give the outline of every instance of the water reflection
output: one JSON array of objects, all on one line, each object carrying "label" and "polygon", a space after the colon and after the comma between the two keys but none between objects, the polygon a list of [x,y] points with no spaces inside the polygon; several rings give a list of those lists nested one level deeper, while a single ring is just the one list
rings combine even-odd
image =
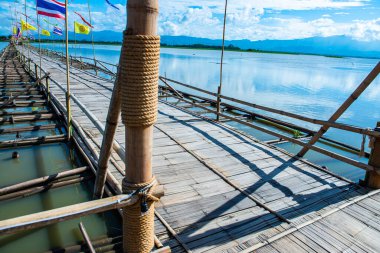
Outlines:
[{"label": "water reflection", "polygon": [[[234,52],[226,52],[225,56],[223,82],[223,94],[228,96],[263,105],[315,118],[327,120],[362,81],[377,63],[379,60],[355,58],[337,58],[318,56],[274,54],[266,54]],[[161,75],[211,91],[216,92],[219,84],[220,52],[211,50],[194,50],[161,48],[160,71]],[[380,106],[378,102],[380,98],[380,78],[377,78],[355,103],[342,115],[338,122],[356,125],[356,126],[373,128],[380,119]],[[120,52],[120,46],[102,45],[96,45],[96,57],[101,60],[117,64]],[[360,148],[362,136],[332,129],[327,132],[326,136]],[[76,54],[92,58],[92,45],[81,45]],[[318,126],[277,116],[275,117],[316,130],[320,127]],[[267,115],[274,116],[270,113],[260,112]]]}]

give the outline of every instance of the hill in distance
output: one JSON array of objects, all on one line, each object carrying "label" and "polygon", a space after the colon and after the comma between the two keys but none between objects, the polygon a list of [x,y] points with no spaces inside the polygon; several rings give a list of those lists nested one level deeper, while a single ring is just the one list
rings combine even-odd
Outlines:
[{"label": "hill in distance", "polygon": [[[333,36],[329,37],[315,37],[303,39],[289,40],[263,40],[259,41],[241,40],[227,40],[225,44],[227,46],[231,45],[244,50],[252,49],[264,51],[283,52],[314,54],[327,55],[331,56],[356,57],[380,58],[380,52],[379,41],[369,42],[353,40],[352,38],[344,36]],[[171,46],[189,46],[197,44],[212,46],[221,46],[223,40],[219,39],[214,40],[212,39],[191,37],[185,36],[165,36],[161,36],[161,43]],[[110,31],[93,32],[94,41],[100,42],[122,42],[122,33]],[[87,35],[76,35],[77,41],[84,40],[90,41],[91,37]],[[74,33],[69,34],[70,39],[74,39]]]}]

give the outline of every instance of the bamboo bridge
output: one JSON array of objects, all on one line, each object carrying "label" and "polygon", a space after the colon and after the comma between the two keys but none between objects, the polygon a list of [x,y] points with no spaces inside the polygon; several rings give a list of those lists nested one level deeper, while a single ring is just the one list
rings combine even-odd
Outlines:
[{"label": "bamboo bridge", "polygon": [[[173,80],[161,79],[168,84],[161,87],[158,109],[158,120],[154,126],[153,155],[153,172],[159,184],[164,187],[165,193],[155,206],[155,243],[157,252],[368,252],[380,252],[380,191],[356,184],[325,169],[267,143],[262,142],[219,121],[212,120],[188,109],[197,106],[207,110],[212,110],[204,104],[213,104],[217,101],[195,95],[189,100],[190,94],[175,89],[168,83]],[[35,112],[31,110],[23,113],[2,111],[1,125],[7,124],[11,121],[33,121],[36,125],[29,127],[1,129],[0,134],[66,128],[64,116],[67,112],[65,85],[66,81],[65,66],[61,59],[45,53],[41,57],[41,65],[38,51],[32,50],[28,53],[23,46],[8,46],[3,53],[1,63],[2,108],[46,106],[51,110]],[[111,99],[114,82],[82,68],[78,60],[70,69],[73,134],[74,141],[93,172],[97,169],[107,115],[107,109]],[[120,123],[116,131],[107,174],[106,193],[110,197],[89,202],[0,221],[0,235],[32,229],[75,217],[124,207],[135,201],[134,197],[122,194],[122,181],[125,175],[125,131]],[[18,142],[19,147],[31,145],[41,145],[66,139],[63,131],[59,134],[55,133]],[[330,122],[331,127],[338,127],[359,133],[364,131],[378,142],[378,132]],[[357,164],[359,168],[377,173],[379,164]],[[62,118],[53,125],[38,125],[39,121],[48,118]],[[11,141],[1,141],[0,148],[16,150]],[[227,119],[249,123],[240,117],[234,117],[223,112],[221,116]],[[228,109],[228,104],[224,104],[224,110],[239,110],[236,106]],[[175,97],[176,103],[167,102],[166,97]],[[7,196],[5,188],[0,188],[1,197]],[[23,187],[21,191],[31,189],[31,184]],[[91,239],[87,238],[89,247],[84,250],[90,250]],[[195,98],[204,99],[197,104]],[[291,137],[277,136],[283,140]],[[26,72],[19,78],[20,71]],[[14,89],[10,96],[8,89]],[[66,184],[80,182],[75,180]],[[18,189],[12,193],[17,195]]]}]

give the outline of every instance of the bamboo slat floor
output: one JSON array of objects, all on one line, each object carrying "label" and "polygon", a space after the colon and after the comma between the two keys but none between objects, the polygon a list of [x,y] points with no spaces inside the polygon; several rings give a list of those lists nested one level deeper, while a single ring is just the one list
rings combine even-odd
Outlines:
[{"label": "bamboo slat floor", "polygon": [[[260,142],[225,125],[205,120],[180,109],[160,101],[157,121],[154,131],[154,155],[153,160],[154,172],[160,184],[165,186],[165,195],[157,205],[157,214],[177,233],[179,241],[173,238],[168,240],[169,234],[160,220],[156,221],[156,233],[165,245],[169,244],[174,252],[181,252],[188,248],[194,252],[323,252],[380,252],[380,246],[380,193],[363,188],[333,175],[303,160],[299,160],[279,149]],[[113,86],[112,82],[82,70],[71,68],[71,91],[80,102],[104,124]],[[98,150],[102,139],[102,135],[76,102],[72,101],[73,116],[87,134],[93,147]],[[65,65],[43,55],[41,68],[51,73],[51,77],[64,88],[66,84]],[[120,182],[123,177],[124,164],[117,154],[113,152],[113,161],[110,165],[110,174]],[[65,105],[65,91],[56,84],[51,83],[51,92]],[[123,147],[125,143],[124,126],[119,125],[115,138]],[[40,62],[36,52],[31,52],[31,57],[34,62]]]}]

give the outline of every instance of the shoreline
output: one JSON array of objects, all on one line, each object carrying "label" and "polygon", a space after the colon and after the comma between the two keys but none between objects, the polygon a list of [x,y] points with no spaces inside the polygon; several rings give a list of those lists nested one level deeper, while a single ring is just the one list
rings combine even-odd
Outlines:
[{"label": "shoreline", "polygon": [[[318,56],[330,58],[335,58],[340,59],[347,58],[370,59],[379,60],[379,57],[372,57],[350,56],[328,55],[324,54],[310,53],[292,52],[274,51],[251,49],[243,49],[236,47],[230,46],[225,47],[225,51],[234,52],[255,53],[270,54],[293,55]],[[222,46],[210,46],[201,44],[187,45],[168,45],[164,43],[161,44],[161,48],[172,48],[176,49],[197,50],[207,50],[220,51]],[[120,42],[106,42],[103,41],[99,42],[94,42],[93,45],[107,45],[120,46],[123,44]],[[73,40],[69,40],[69,44],[91,45],[91,42],[83,41],[76,42],[76,44]],[[62,43],[62,41],[54,40],[45,40],[40,42],[46,44]],[[38,41],[34,41],[31,43],[38,43]]]}]

